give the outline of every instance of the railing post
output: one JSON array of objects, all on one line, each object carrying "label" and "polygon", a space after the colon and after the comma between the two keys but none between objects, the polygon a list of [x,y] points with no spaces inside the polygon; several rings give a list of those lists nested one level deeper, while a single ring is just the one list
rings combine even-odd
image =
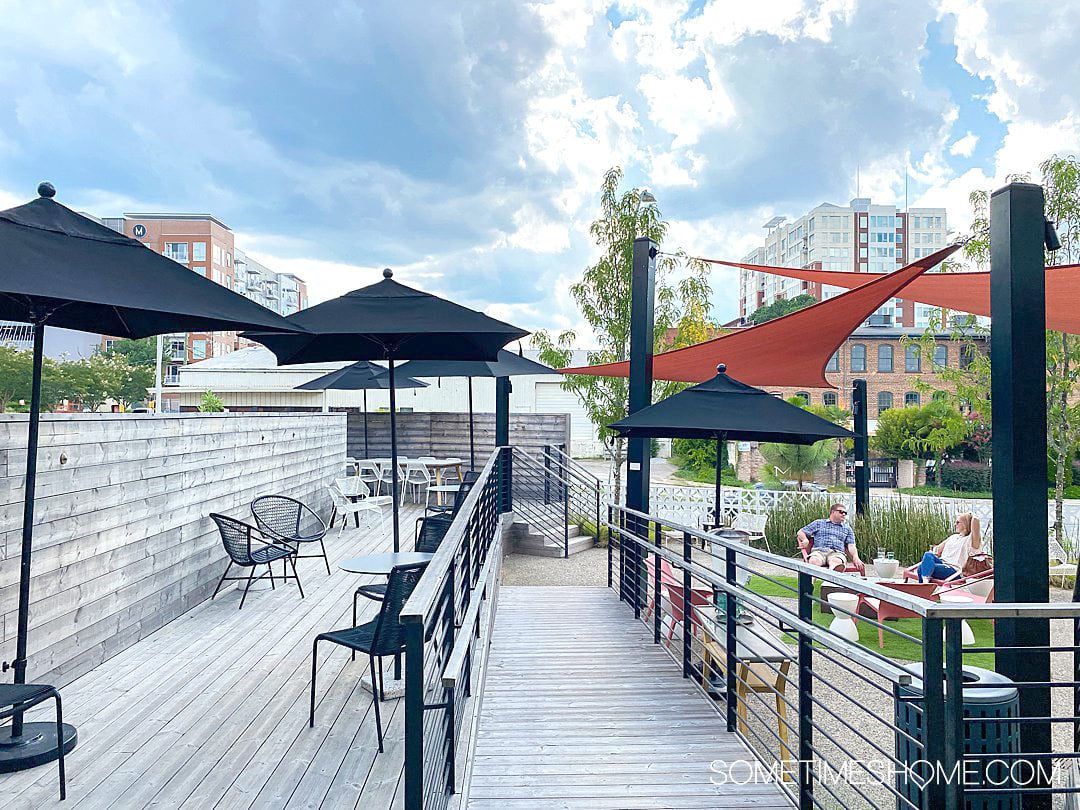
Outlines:
[{"label": "railing post", "polygon": [[550,478],[551,474],[550,469],[550,458],[547,452],[547,447],[545,447],[544,456],[544,504],[547,505],[550,503]]},{"label": "railing post", "polygon": [[595,503],[596,521],[595,525],[596,535],[596,540],[597,546],[600,542],[601,536],[601,526],[600,522],[601,510],[601,497],[599,481],[597,480],[595,487]]},{"label": "railing post", "polygon": [[726,709],[727,731],[736,732],[738,698],[737,693],[738,682],[736,673],[737,661],[737,633],[735,601],[731,593],[736,581],[735,556],[729,547],[725,546],[725,580],[729,588],[725,593],[725,643],[726,665]]},{"label": "railing post", "polygon": [[692,652],[690,627],[693,623],[691,589],[691,576],[689,568],[692,554],[691,535],[687,532],[683,532],[683,559],[684,563],[682,580],[683,586],[683,611],[684,623],[682,656],[683,660],[683,677],[688,678],[692,676],[692,665],[691,656]]},{"label": "railing post", "polygon": [[955,772],[957,778],[950,778],[946,784],[947,806],[959,808],[964,807],[964,782],[962,765],[965,753],[962,642],[961,618],[945,620],[945,675],[944,696],[945,710],[944,765],[943,772],[952,776],[957,765],[962,764]]},{"label": "railing post", "polygon": [[[659,645],[661,634],[661,614],[662,610],[661,587],[662,576],[661,578],[662,561],[659,551],[661,547],[661,527],[659,521],[653,521],[653,539],[654,545],[657,550],[654,561],[653,578],[653,609],[654,643]],[[671,619],[674,623],[674,615]]]},{"label": "railing post", "polygon": [[944,693],[945,689],[943,659],[942,619],[923,618],[923,622],[922,725],[923,758],[932,769],[929,778],[922,791],[922,807],[926,810],[948,807],[946,786],[943,779],[937,777],[945,765],[946,745],[946,724]]},{"label": "railing post", "polygon": [[[612,568],[613,560],[613,549],[612,545],[614,532],[609,528],[608,533],[607,558],[607,585],[610,589],[613,584]],[[608,506],[608,518],[607,522],[609,525],[613,523],[613,507],[610,503]],[[599,528],[600,524],[598,519],[597,526],[599,540]]]},{"label": "railing post", "polygon": [[620,600],[629,601],[627,591],[627,567],[625,534],[626,530],[626,515],[625,511],[620,509],[618,522],[619,528],[619,582]]},{"label": "railing post", "polygon": [[[800,810],[810,810],[814,807],[813,736],[813,687],[812,656],[813,647],[811,638],[800,631],[798,637],[798,716],[799,739],[797,773]],[[798,572],[798,613],[801,621],[812,623],[814,584],[813,576],[804,572]]]},{"label": "railing post", "polygon": [[564,542],[564,558],[568,558],[569,554],[569,495],[570,493],[568,480],[565,485],[561,487],[564,495],[562,499],[563,503],[563,518],[562,522],[563,526]]},{"label": "railing post", "polygon": [[405,753],[404,778],[405,782],[404,797],[406,810],[424,810],[424,751],[423,728],[425,697],[423,693],[424,653],[424,631],[422,623],[410,623],[405,626],[406,663],[405,674],[405,726],[404,745]]}]

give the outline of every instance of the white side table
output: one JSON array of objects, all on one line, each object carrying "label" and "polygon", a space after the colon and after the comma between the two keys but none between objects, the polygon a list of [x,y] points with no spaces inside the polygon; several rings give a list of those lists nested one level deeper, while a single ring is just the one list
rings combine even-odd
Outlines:
[{"label": "white side table", "polygon": [[853,643],[859,643],[859,633],[853,618],[855,612],[858,604],[858,595],[846,592],[839,591],[829,594],[828,599],[830,605],[840,610],[834,610],[834,617],[829,627],[829,631]]},{"label": "white side table", "polygon": [[[943,593],[938,596],[938,600],[942,603],[953,604],[970,604],[974,601],[971,596],[960,593]],[[966,619],[961,621],[961,637],[963,646],[970,646],[976,643],[973,632]]]}]

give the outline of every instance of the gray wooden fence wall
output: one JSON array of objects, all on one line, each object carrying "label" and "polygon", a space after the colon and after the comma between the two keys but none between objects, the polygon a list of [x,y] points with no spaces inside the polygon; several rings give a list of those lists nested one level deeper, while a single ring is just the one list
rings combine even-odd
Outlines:
[{"label": "gray wooden fence wall", "polygon": [[[407,412],[398,414],[398,455],[412,456],[433,455],[439,457],[459,457],[467,460],[469,453],[469,415],[465,413],[443,412]],[[566,414],[510,413],[510,439],[512,444],[533,452],[546,445],[569,445],[570,417]],[[370,457],[390,457],[389,412],[368,413]],[[477,462],[486,457],[494,450],[495,426],[493,413],[476,413],[474,417]],[[365,458],[363,412],[357,408],[346,409],[348,416],[348,454],[355,458]]]},{"label": "gray wooden fence wall", "polygon": [[[227,562],[210,512],[221,512],[250,520],[249,503],[258,495],[281,492],[300,498],[325,515],[330,509],[323,485],[343,471],[347,420],[340,414],[193,414],[157,416],[146,414],[43,415],[39,456],[31,596],[28,679],[63,685],[142,638],[210,596]],[[26,437],[26,415],[0,415],[0,660],[14,659]]]}]

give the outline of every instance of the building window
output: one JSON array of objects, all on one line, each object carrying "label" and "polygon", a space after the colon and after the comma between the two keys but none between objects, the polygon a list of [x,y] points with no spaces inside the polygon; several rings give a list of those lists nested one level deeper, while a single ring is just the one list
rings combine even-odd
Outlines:
[{"label": "building window", "polygon": [[163,255],[175,261],[185,263],[189,261],[188,242],[165,242]]},{"label": "building window", "polygon": [[170,340],[169,354],[169,358],[175,361],[183,361],[186,359],[185,346],[184,340]]},{"label": "building window", "polygon": [[908,345],[905,351],[905,371],[909,373],[917,373],[921,371],[921,360],[920,349],[918,345]]},{"label": "building window", "polygon": [[947,366],[947,357],[948,353],[947,346],[939,345],[934,347],[933,364],[935,368],[943,368]]},{"label": "building window", "polygon": [[213,262],[220,265],[222,264],[222,250],[220,246],[216,244],[212,246],[212,250]]},{"label": "building window", "polygon": [[917,392],[906,392],[904,398],[904,403],[905,407],[914,406],[920,406],[920,394]]},{"label": "building window", "polygon": [[198,360],[205,359],[207,355],[207,340],[192,340],[192,356],[193,360]]},{"label": "building window", "polygon": [[893,404],[893,396],[891,392],[885,391],[880,391],[877,398],[878,404],[878,416],[880,417],[883,413],[891,408]]},{"label": "building window", "polygon": [[960,360],[959,364],[961,369],[966,369],[971,366],[975,359],[975,350],[973,346],[969,345],[962,345],[960,351]]},{"label": "building window", "polygon": [[840,372],[839,357],[838,352],[834,352],[827,362],[825,370],[828,372]]},{"label": "building window", "polygon": [[861,344],[856,344],[851,346],[850,355],[851,353],[850,370],[854,373],[866,373],[866,346]]},{"label": "building window", "polygon": [[889,345],[880,345],[878,348],[877,361],[877,372],[890,373],[894,371],[894,353],[893,346]]},{"label": "building window", "polygon": [[804,405],[810,405],[810,394],[805,391],[801,391],[796,393],[794,397],[802,400]]},{"label": "building window", "polygon": [[192,242],[192,261],[198,262],[202,262],[206,261],[206,242]]},{"label": "building window", "polygon": [[823,404],[826,406],[837,406],[837,394],[834,392],[825,392],[823,395]]}]

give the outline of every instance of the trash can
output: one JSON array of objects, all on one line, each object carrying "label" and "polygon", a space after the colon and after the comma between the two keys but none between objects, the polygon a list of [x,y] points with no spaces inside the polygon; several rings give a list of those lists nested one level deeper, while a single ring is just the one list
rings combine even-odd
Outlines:
[{"label": "trash can", "polygon": [[[963,666],[963,708],[965,720],[964,749],[965,754],[1002,754],[1001,759],[979,758],[966,774],[965,788],[993,787],[994,793],[965,794],[964,806],[970,810],[1020,810],[1020,791],[1014,780],[1009,766],[1020,751],[1019,723],[977,722],[981,718],[999,718],[1018,717],[1018,690],[1010,679],[992,671],[972,666]],[[896,752],[898,763],[912,767],[915,775],[924,776],[925,770],[914,766],[925,759],[924,751],[906,735],[924,745],[926,740],[922,722],[923,693],[922,682],[922,663],[916,663],[907,667],[915,676],[911,685],[894,687],[896,729],[905,732],[896,734]],[[922,807],[922,787],[917,779],[910,779],[898,768],[896,787],[899,793],[918,807]],[[967,688],[968,684],[978,684],[979,688]]]},{"label": "trash can", "polygon": [[[709,541],[709,567],[722,577],[726,577],[727,547],[720,543]],[[729,542],[749,546],[749,535],[744,531],[726,528],[713,529],[709,534],[720,537]],[[737,565],[735,576],[736,583],[742,587],[747,587],[753,575],[747,568],[748,561],[744,554],[734,554]],[[722,623],[726,620],[727,596],[724,592],[717,591],[715,595],[717,621]],[[734,601],[736,621],[742,623],[747,622],[752,617],[744,612],[741,601],[737,597]]]}]

